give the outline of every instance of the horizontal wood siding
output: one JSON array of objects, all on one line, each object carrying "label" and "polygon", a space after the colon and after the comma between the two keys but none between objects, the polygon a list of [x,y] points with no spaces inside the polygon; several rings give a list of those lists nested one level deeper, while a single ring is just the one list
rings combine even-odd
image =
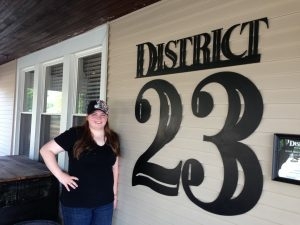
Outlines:
[{"label": "horizontal wood siding", "polygon": [[[271,180],[273,145],[273,133],[300,134],[300,7],[300,1],[296,0],[249,1],[233,0],[224,1],[220,0],[164,0],[160,2],[114,21],[110,23],[108,81],[108,100],[110,107],[110,125],[121,135],[122,155],[120,163],[119,204],[114,216],[114,225],[242,225],[294,225],[300,222],[300,190],[299,186]],[[220,85],[212,84],[204,88],[214,97],[214,109],[209,116],[200,119],[194,116],[191,109],[191,100],[194,89],[200,81],[212,74],[221,71],[231,71],[236,72],[250,79],[258,88],[263,98],[264,106],[263,118],[255,132],[242,142],[248,145],[257,156],[262,168],[264,182],[262,195],[255,207],[246,213],[238,216],[221,216],[210,213],[195,205],[189,200],[180,184],[178,196],[168,196],[162,195],[145,186],[131,186],[133,168],[139,156],[144,153],[152,142],[157,132],[159,117],[159,99],[154,90],[147,91],[144,96],[152,104],[151,118],[145,123],[139,123],[135,117],[135,102],[138,94],[144,84],[154,79],[163,79],[174,85],[180,95],[183,106],[183,116],[181,126],[175,138],[150,160],[167,168],[174,168],[180,160],[185,161],[190,158],[194,158],[201,162],[205,170],[205,179],[201,185],[193,189],[200,200],[211,202],[217,197],[223,182],[223,164],[217,148],[211,143],[202,141],[203,135],[214,135],[223,127],[227,114],[228,105],[226,92]],[[148,41],[155,44],[162,43],[222,28],[226,30],[233,25],[261,18],[267,17],[269,21],[269,28],[263,25],[260,27],[259,50],[261,57],[260,63],[152,77],[136,79],[137,45]],[[247,45],[247,40],[234,36],[231,41],[234,49]],[[239,165],[239,178],[237,192],[243,188],[243,171]]]},{"label": "horizontal wood siding", "polygon": [[15,88],[16,66],[16,61],[12,61],[0,66],[0,147],[0,156],[6,155],[10,155],[12,152],[11,146],[12,146],[13,121],[14,113],[14,108]]}]

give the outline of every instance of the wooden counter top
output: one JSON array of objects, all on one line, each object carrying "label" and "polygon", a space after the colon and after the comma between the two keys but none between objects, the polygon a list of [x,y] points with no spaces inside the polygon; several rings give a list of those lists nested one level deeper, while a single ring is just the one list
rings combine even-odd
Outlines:
[{"label": "wooden counter top", "polygon": [[12,155],[10,156],[0,156],[0,183],[3,182],[21,180],[31,178],[50,176],[51,174],[47,167],[42,163],[28,158],[28,157],[16,155]]}]

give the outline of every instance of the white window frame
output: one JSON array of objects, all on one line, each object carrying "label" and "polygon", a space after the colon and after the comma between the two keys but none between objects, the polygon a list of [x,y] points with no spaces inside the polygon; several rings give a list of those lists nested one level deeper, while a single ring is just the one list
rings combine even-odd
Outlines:
[{"label": "white window frame", "polygon": [[[24,87],[24,77],[26,71],[34,71],[34,84],[33,99],[31,131],[29,158],[36,160],[39,158],[39,142],[40,134],[41,114],[45,114],[43,111],[45,84],[45,76],[46,66],[53,65],[59,63],[63,63],[63,82],[62,87],[63,97],[60,127],[60,133],[71,127],[72,123],[72,117],[75,111],[78,62],[78,58],[101,52],[101,77],[100,98],[106,101],[107,67],[108,45],[108,25],[106,24],[85,33],[44,49],[38,51],[23,57],[17,60],[17,71],[16,94],[14,121],[13,150],[13,154],[18,155],[20,131],[20,123],[21,113],[23,109]],[[66,169],[67,163],[66,154],[60,154],[58,160],[61,167]]]},{"label": "white window frame", "polygon": [[[76,92],[74,93],[77,93],[77,89],[78,75],[79,74],[78,69],[78,65],[79,59],[84,57],[98,53],[100,53],[102,50],[102,46],[99,47],[87,50],[74,54],[75,63],[75,71],[76,77],[74,78],[75,84],[74,82]],[[100,87],[100,99],[105,100],[106,100],[106,89],[105,91],[106,83],[106,75],[105,77],[101,75],[105,72],[103,69],[101,64],[101,70]],[[83,114],[76,114],[75,111],[76,104],[76,100],[75,98],[74,106],[74,110],[72,113],[73,116],[80,116]],[[103,56],[101,54],[101,61]]]},{"label": "white window frame", "polygon": [[[21,114],[23,113],[24,96],[25,80],[25,76],[26,72],[34,71],[34,84],[33,86],[35,91],[36,87],[36,82],[35,84],[36,76],[36,69],[34,66],[30,66],[20,70],[20,75],[18,80],[17,78],[17,86],[19,91],[17,97],[18,101],[16,101],[16,108],[17,106],[19,110],[18,113],[19,122],[18,126],[19,130],[20,131]],[[17,146],[17,149],[19,149],[20,133],[20,132],[15,132],[13,138],[14,147],[13,149],[14,151]],[[30,150],[32,147],[32,131],[31,129],[30,146]],[[31,116],[33,121],[33,113],[34,109],[32,108]],[[34,102],[34,94],[35,96],[34,90],[33,95],[33,102]],[[17,152],[13,151],[13,155],[14,154]],[[33,107],[34,107],[34,103],[33,103]],[[32,130],[32,125],[31,128]]]},{"label": "white window frame", "polygon": [[[63,63],[63,69],[64,67],[64,59],[62,56],[61,58],[55,59],[41,64],[42,68],[42,70],[40,73],[41,76],[39,78],[41,82],[40,83],[40,91],[36,102],[42,104],[37,104],[37,111],[41,113],[36,113],[37,117],[36,118],[37,122],[35,126],[37,131],[34,138],[34,149],[39,149],[40,145],[40,135],[41,123],[42,115],[52,115],[52,116],[56,115],[60,116],[60,131],[62,128],[62,117],[63,109],[61,109],[61,113],[50,113],[44,112],[44,108],[45,90],[46,80],[45,82],[47,67]],[[33,155],[29,155],[35,159],[38,159],[39,155],[38,151],[33,150],[31,153],[31,151],[29,152]],[[66,73],[64,69],[63,70],[63,78],[66,74]],[[64,96],[64,91],[65,91],[62,87],[62,96]],[[62,105],[63,107],[63,103],[62,101]],[[64,83],[64,78],[63,81]]]}]

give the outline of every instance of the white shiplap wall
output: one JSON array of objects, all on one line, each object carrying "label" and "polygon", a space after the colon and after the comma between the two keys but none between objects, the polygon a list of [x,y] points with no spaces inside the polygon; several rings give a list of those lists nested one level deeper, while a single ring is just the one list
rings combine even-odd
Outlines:
[{"label": "white shiplap wall", "polygon": [[11,149],[12,143],[13,124],[14,106],[15,89],[16,71],[16,61],[12,61],[0,66],[0,156],[6,155],[10,155],[12,151]]},{"label": "white shiplap wall", "polygon": [[[110,121],[111,125],[121,136],[122,152],[119,187],[119,204],[114,216],[114,225],[197,225],[297,225],[300,220],[300,186],[270,180],[271,178],[273,138],[273,133],[283,133],[300,134],[300,1],[296,0],[225,0],[164,0],[158,3],[114,21],[110,25],[108,79],[108,100],[111,112]],[[263,192],[256,206],[247,213],[237,216],[220,216],[205,211],[192,203],[186,196],[181,186],[179,190],[179,196],[172,197],[164,196],[144,186],[131,186],[133,168],[137,159],[150,145],[157,131],[159,102],[154,92],[148,91],[146,98],[152,103],[152,111],[150,120],[143,124],[136,122],[134,110],[136,98],[142,86],[149,81],[157,78],[166,80],[173,84],[181,96],[183,107],[183,118],[180,129],[175,138],[151,160],[156,163],[172,169],[181,160],[192,158],[198,159],[205,166],[206,176],[198,191],[201,200],[211,201],[218,195],[223,179],[223,169],[219,154],[214,145],[202,141],[203,135],[212,135],[222,127],[226,117],[227,101],[226,94],[222,88],[213,85],[207,90],[214,95],[215,110],[206,118],[200,119],[193,116],[190,105],[193,90],[200,81],[212,74],[221,71],[233,71],[248,77],[260,90],[264,103],[264,111],[262,121],[254,133],[242,142],[250,146],[257,156],[262,167],[264,178]],[[269,18],[269,29],[262,25],[260,29],[259,51],[261,55],[261,63],[176,74],[164,76],[136,79],[136,64],[137,52],[136,45],[144,42],[163,43],[221,28],[227,29],[235,24],[267,17]],[[240,45],[246,44],[242,40],[232,39],[233,44]]]}]

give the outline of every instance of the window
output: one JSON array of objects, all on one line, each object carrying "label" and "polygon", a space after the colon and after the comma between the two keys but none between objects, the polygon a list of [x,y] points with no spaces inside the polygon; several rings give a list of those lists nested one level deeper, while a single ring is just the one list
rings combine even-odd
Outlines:
[{"label": "window", "polygon": [[80,125],[84,123],[86,111],[88,103],[92,100],[99,99],[100,97],[100,93],[101,71],[101,53],[97,53],[95,54],[78,58],[78,69],[77,82],[76,113],[73,117],[73,125]]},{"label": "window", "polygon": [[52,139],[60,133],[60,122],[62,106],[62,91],[63,69],[63,63],[46,67],[45,74],[45,80],[44,103],[44,107],[43,112],[41,116],[41,124],[40,147],[50,140]]},{"label": "window", "polygon": [[34,75],[34,71],[28,71],[30,72],[25,72],[25,79],[24,92],[24,96],[23,111],[26,112],[32,112],[32,107],[33,93]]},{"label": "window", "polygon": [[30,143],[31,131],[32,111],[33,101],[34,75],[34,71],[29,71],[24,73],[24,88],[23,109],[21,113],[20,130],[19,147],[20,145],[19,152],[20,155],[24,155],[29,157]]},{"label": "window", "polygon": [[[85,119],[86,113],[86,105],[92,99],[106,99],[106,81],[108,30],[107,24],[105,25],[57,44],[30,54],[19,59],[17,63],[17,76],[16,99],[15,122],[13,149],[13,154],[21,154],[29,156],[29,158],[39,160],[39,150],[41,146],[59,134],[73,126],[82,124]],[[63,168],[67,169],[67,154],[59,154],[58,159],[59,165]]]}]

